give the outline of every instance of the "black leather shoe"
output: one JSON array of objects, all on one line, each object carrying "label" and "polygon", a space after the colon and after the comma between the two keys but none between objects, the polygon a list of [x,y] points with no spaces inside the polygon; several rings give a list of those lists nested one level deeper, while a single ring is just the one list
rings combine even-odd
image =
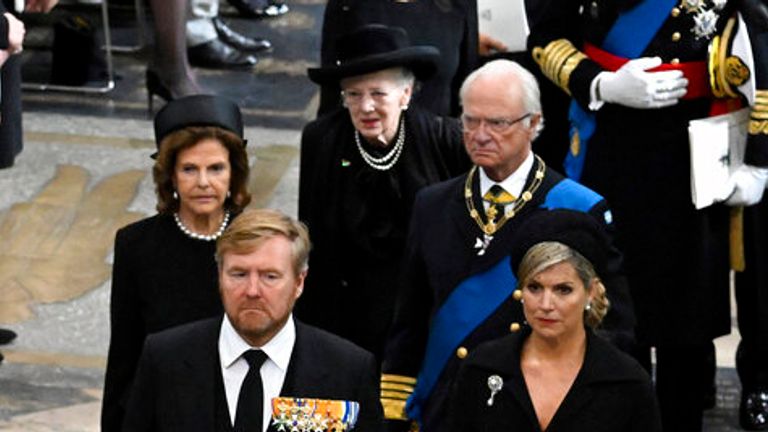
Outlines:
[{"label": "black leather shoe", "polygon": [[229,45],[243,52],[261,52],[271,50],[272,46],[271,42],[269,40],[261,38],[251,38],[237,32],[228,26],[224,21],[217,17],[212,19],[213,24],[220,39]]},{"label": "black leather shoe", "polygon": [[188,56],[190,64],[200,67],[222,69],[238,69],[249,68],[255,65],[259,61],[255,56],[245,53],[229,45],[217,38],[208,42],[188,48]]},{"label": "black leather shoe", "polygon": [[288,6],[284,3],[270,0],[228,0],[229,4],[233,6],[242,16],[250,18],[273,18],[287,13],[289,10]]},{"label": "black leather shoe", "polygon": [[11,330],[7,329],[0,328],[0,345],[8,344],[16,338],[16,333]]},{"label": "black leather shoe", "polygon": [[741,427],[746,430],[753,431],[768,431],[768,388],[761,391],[743,392],[739,409],[739,419]]}]

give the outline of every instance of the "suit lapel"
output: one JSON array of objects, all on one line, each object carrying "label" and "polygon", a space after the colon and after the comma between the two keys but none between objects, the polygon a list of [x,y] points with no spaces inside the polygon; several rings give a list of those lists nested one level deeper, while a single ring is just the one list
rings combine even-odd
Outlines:
[{"label": "suit lapel", "polygon": [[185,413],[181,422],[185,427],[181,430],[215,430],[215,410],[217,374],[221,374],[218,352],[218,338],[221,320],[210,320],[210,325],[205,328],[203,333],[180,360],[180,382],[178,398],[180,406],[180,413]]},{"label": "suit lapel", "polygon": [[307,337],[307,330],[304,324],[295,320],[296,330],[296,339],[289,363],[284,383],[280,393],[281,396],[290,397],[302,396],[309,391],[314,393],[326,383],[327,373],[326,368],[320,368],[315,365],[320,360],[316,354],[315,345],[316,341],[311,338]]},{"label": "suit lapel", "polygon": [[[466,177],[469,173],[463,177],[462,181],[456,183],[455,190],[451,192],[451,196],[448,203],[447,213],[450,214],[454,225],[461,235],[462,240],[462,244],[465,244],[469,254],[476,255],[476,251],[473,249],[475,244],[475,239],[482,239],[483,233],[470,215],[466,205],[465,192]],[[471,184],[474,205],[477,210],[482,212],[482,203],[479,199],[479,184],[477,171],[475,171]]]}]

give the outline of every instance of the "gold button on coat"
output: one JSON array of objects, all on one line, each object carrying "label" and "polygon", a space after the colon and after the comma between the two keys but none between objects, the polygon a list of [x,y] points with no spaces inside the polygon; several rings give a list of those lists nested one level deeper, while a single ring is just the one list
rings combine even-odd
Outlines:
[{"label": "gold button on coat", "polygon": [[676,65],[680,63],[680,59],[678,58],[673,58],[670,62],[670,64]]},{"label": "gold button on coat", "polygon": [[674,42],[678,42],[681,38],[681,34],[678,32],[674,32],[672,35],[671,40]]},{"label": "gold button on coat", "polygon": [[461,359],[463,359],[468,355],[468,351],[467,348],[463,347],[459,347],[456,352],[457,357]]},{"label": "gold button on coat", "polygon": [[518,300],[517,301],[521,300],[522,296],[522,294],[521,290],[518,289],[513,292],[513,296],[514,300]]},{"label": "gold button on coat", "polygon": [[515,322],[510,325],[510,331],[512,332],[516,332],[520,331],[521,327],[521,326],[519,323]]},{"label": "gold button on coat", "polygon": [[672,9],[671,13],[672,17],[677,17],[680,15],[681,11],[679,8],[676,7]]}]

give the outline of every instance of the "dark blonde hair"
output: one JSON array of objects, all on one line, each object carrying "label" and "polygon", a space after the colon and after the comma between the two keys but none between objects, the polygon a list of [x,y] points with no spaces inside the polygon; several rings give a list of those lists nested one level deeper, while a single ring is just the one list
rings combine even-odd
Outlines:
[{"label": "dark blonde hair", "polygon": [[178,155],[180,151],[193,147],[204,139],[214,139],[220,142],[229,152],[229,160],[231,167],[231,175],[229,189],[232,195],[225,200],[224,207],[236,214],[242,211],[251,201],[251,196],[247,189],[249,170],[248,158],[243,141],[237,134],[219,127],[211,126],[196,126],[181,129],[171,133],[164,137],[160,144],[156,160],[153,169],[153,178],[156,186],[157,204],[156,208],[159,213],[168,214],[178,211],[180,203],[173,196],[174,191],[173,176]]},{"label": "dark blonde hair", "polygon": [[539,243],[531,247],[521,260],[518,270],[518,287],[521,288],[525,286],[537,275],[553,265],[566,261],[572,265],[585,288],[589,290],[590,285],[594,286],[593,298],[591,302],[591,308],[585,311],[584,320],[587,325],[592,328],[597,328],[607,313],[610,303],[606,295],[606,288],[596,273],[592,264],[580,253],[566,245],[558,242],[550,241]]},{"label": "dark blonde hair", "polygon": [[247,253],[256,249],[266,240],[281,235],[291,241],[292,245],[293,270],[297,276],[308,268],[308,258],[311,245],[307,228],[303,223],[292,218],[277,210],[263,209],[255,209],[245,211],[235,218],[217,241],[216,248],[216,261],[221,267],[223,255],[228,252]]}]

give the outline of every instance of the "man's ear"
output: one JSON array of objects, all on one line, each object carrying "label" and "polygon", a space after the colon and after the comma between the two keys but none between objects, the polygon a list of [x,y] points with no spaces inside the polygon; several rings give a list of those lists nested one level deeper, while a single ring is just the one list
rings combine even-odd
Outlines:
[{"label": "man's ear", "polygon": [[297,299],[302,295],[304,287],[304,282],[306,278],[308,271],[309,270],[303,270],[299,275],[297,279],[297,285],[295,297]]}]

